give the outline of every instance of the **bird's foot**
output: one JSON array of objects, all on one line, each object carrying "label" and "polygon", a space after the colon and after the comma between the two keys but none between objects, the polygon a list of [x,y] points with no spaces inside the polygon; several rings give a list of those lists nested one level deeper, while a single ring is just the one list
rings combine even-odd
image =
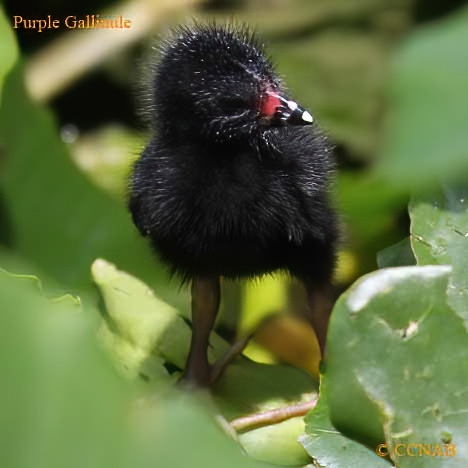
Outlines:
[{"label": "bird's foot", "polygon": [[195,359],[189,356],[186,369],[181,379],[183,383],[188,385],[190,387],[207,387],[213,385],[222,375],[228,366],[234,361],[236,357],[240,355],[246,347],[251,337],[252,336],[246,336],[234,342],[234,343],[226,353],[226,354],[212,365],[208,363],[207,359]]},{"label": "bird's foot", "polygon": [[211,384],[215,383],[219,379],[226,369],[244,350],[251,339],[251,335],[248,335],[235,341],[225,355],[223,356],[217,361],[214,364],[211,368]]}]

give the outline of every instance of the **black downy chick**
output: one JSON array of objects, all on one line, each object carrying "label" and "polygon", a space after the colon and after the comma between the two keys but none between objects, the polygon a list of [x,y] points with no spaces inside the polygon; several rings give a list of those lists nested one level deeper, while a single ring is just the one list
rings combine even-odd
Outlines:
[{"label": "black downy chick", "polygon": [[303,280],[308,293],[311,322],[315,330],[323,353],[332,301],[329,294],[338,234],[336,217],[328,201],[328,189],[334,166],[331,146],[313,123],[313,117],[289,98],[284,85],[255,37],[245,27],[206,25],[179,28],[163,46],[161,57],[153,71],[149,111],[152,119],[153,136],[134,168],[130,186],[130,208],[134,222],[144,236],[148,236],[154,249],[175,274],[192,283],[193,336],[184,379],[198,385],[208,385],[212,377],[207,357],[208,341],[220,303],[220,277],[237,279],[263,275],[280,269]]}]

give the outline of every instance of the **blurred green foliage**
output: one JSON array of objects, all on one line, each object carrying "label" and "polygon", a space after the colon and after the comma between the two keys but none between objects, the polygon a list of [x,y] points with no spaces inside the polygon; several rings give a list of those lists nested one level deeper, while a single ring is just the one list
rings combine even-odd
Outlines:
[{"label": "blurred green foliage", "polygon": [[[202,20],[236,17],[253,25],[270,45],[269,49],[295,97],[309,108],[336,144],[340,168],[334,192],[346,229],[340,288],[345,289],[359,276],[377,268],[377,251],[381,269],[360,279],[339,298],[330,324],[328,356],[322,366],[321,391],[317,406],[304,420],[300,417],[267,427],[249,427],[236,436],[225,421],[317,397],[317,382],[311,375],[294,367],[260,364],[239,356],[209,394],[191,395],[173,385],[186,359],[190,328],[187,322],[188,296],[165,272],[133,227],[124,205],[127,169],[145,141],[129,120],[115,122],[124,100],[119,98],[116,105],[89,106],[79,82],[78,101],[67,100],[73,89],[53,101],[56,114],[29,97],[24,86],[24,68],[7,14],[0,15],[0,394],[0,452],[7,467],[120,466],[197,467],[302,466],[310,463],[329,468],[356,466],[465,466],[468,462],[466,415],[468,411],[467,327],[468,319],[468,145],[466,127],[468,120],[468,9],[446,18],[435,18],[433,1],[426,5],[435,22],[424,27],[413,24],[422,13],[410,0],[278,0],[217,2],[161,19],[156,26],[160,31],[194,13]],[[224,313],[243,308],[246,328],[273,309],[288,307],[285,279],[231,293]],[[135,50],[125,50],[120,57],[110,57],[99,72],[127,89],[134,80]],[[397,444],[455,444],[455,457],[398,457],[394,451]],[[221,356],[229,345],[219,336],[212,334],[212,359]],[[387,443],[391,458],[380,459],[374,451],[378,443]],[[68,123],[78,126],[72,139],[65,130]],[[404,216],[410,193],[409,220]]]}]

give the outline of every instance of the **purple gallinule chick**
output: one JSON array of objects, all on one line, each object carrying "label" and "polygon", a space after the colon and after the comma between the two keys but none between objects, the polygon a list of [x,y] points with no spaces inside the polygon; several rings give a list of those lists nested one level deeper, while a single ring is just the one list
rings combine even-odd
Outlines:
[{"label": "purple gallinule chick", "polygon": [[330,293],[338,235],[337,218],[329,202],[329,184],[335,168],[331,146],[313,121],[312,115],[292,100],[258,40],[246,27],[210,25],[179,28],[163,45],[161,55],[152,69],[151,90],[147,98],[153,136],[135,165],[131,179],[129,207],[135,224],[161,258],[182,281],[191,282],[193,330],[191,346],[184,377],[195,385],[210,385],[213,370],[207,360],[207,347],[220,302],[220,277],[235,279],[250,278],[281,270],[302,280],[307,290],[311,320],[323,354],[332,301]]}]

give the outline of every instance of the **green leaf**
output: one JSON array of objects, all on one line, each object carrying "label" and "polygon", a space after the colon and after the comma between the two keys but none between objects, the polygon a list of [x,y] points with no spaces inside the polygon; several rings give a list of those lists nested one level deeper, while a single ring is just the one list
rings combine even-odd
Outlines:
[{"label": "green leaf", "polygon": [[[228,421],[241,417],[275,409],[282,408],[316,398],[317,392],[317,382],[312,376],[297,368],[280,365],[262,364],[240,357],[232,363],[212,389],[214,398],[220,411]],[[288,466],[302,465],[307,462],[308,457],[297,440],[303,428],[302,418],[295,419],[271,426],[248,430],[239,436],[239,441],[250,456],[263,461]]]},{"label": "green leaf", "polygon": [[[345,435],[361,441],[373,449],[385,439],[396,467],[417,466],[456,466],[455,463],[468,463],[468,427],[465,422],[468,411],[468,333],[459,317],[447,303],[446,291],[451,271],[450,266],[415,266],[380,270],[361,279],[339,299],[331,319],[326,366],[328,385],[326,389],[332,424]],[[457,459],[430,457],[398,457],[394,452],[398,444],[442,444],[447,440],[456,445]]]},{"label": "green leaf", "polygon": [[299,444],[298,439],[304,432],[304,419],[301,417],[295,417],[282,422],[255,429],[239,435],[239,441],[248,454],[256,459],[282,466],[303,466],[310,462],[310,458],[304,448]]},{"label": "green leaf", "polygon": [[396,58],[389,99],[390,104],[387,133],[382,162],[376,171],[397,188],[426,189],[429,183],[433,183],[442,177],[448,180],[461,180],[468,174],[468,133],[465,128],[468,117],[468,94],[467,89],[468,73],[468,37],[468,8],[442,22],[433,24],[417,31],[404,45]]},{"label": "green leaf", "polygon": [[18,66],[10,75],[5,84],[5,98],[0,113],[0,139],[4,156],[0,178],[0,188],[6,213],[6,225],[10,226],[9,247],[36,264],[44,271],[64,285],[77,289],[92,288],[89,273],[90,266],[94,259],[101,256],[108,258],[127,270],[137,273],[151,283],[166,300],[178,303],[177,284],[168,284],[164,268],[156,261],[145,241],[138,234],[123,203],[115,201],[94,186],[74,165],[69,158],[64,144],[60,141],[54,120],[49,111],[31,101],[27,96],[23,87],[23,74]]},{"label": "green leaf", "polygon": [[330,420],[328,403],[327,399],[328,389],[328,375],[326,374],[322,377],[321,384],[321,394],[317,405],[306,417],[306,434],[300,437],[300,441],[304,446],[309,454],[318,464],[322,468],[334,468],[363,467],[382,468],[389,467],[389,463],[380,457],[373,451],[361,444],[347,437],[337,430],[332,424]]},{"label": "green leaf", "polygon": [[216,423],[212,414],[201,402],[197,396],[179,393],[174,389],[162,401],[154,398],[141,402],[136,409],[136,418],[132,433],[132,448],[124,465],[129,468],[150,467],[166,468],[181,467],[210,468],[273,468],[272,465],[258,462],[243,454],[237,444],[224,434],[220,425]]},{"label": "green leaf", "polygon": [[[121,366],[131,378],[143,373],[146,380],[151,380],[151,376],[143,372],[142,366],[153,368],[157,364],[167,362],[183,370],[188,353],[191,334],[191,329],[183,317],[173,308],[158,298],[148,286],[125,272],[117,270],[115,266],[103,260],[96,260],[93,265],[92,272],[93,278],[101,293],[105,305],[104,321],[101,331],[101,336],[111,349]],[[228,345],[218,336],[213,334],[212,346],[209,351],[211,360],[219,358],[229,349]],[[157,376],[162,375],[159,371]]]},{"label": "green leaf", "polygon": [[411,246],[410,238],[408,237],[399,242],[378,252],[377,257],[377,261],[379,268],[393,267],[400,266],[410,266],[416,264],[416,260],[413,252]]},{"label": "green leaf", "polygon": [[[468,186],[451,186],[444,184],[437,190],[425,195],[414,196],[409,206],[411,221],[411,241],[414,252],[419,265],[438,264],[457,264],[460,260],[468,257],[467,251],[468,243]],[[463,242],[458,245],[458,241]]]},{"label": "green leaf", "polygon": [[13,275],[0,271],[0,400],[0,451],[3,465],[13,467],[49,467],[117,466],[121,455],[119,447],[122,443],[126,421],[127,392],[96,344],[88,318],[83,314],[78,300],[69,296],[58,298],[48,298],[40,291],[38,278]]},{"label": "green leaf", "polygon": [[56,291],[58,295],[63,291],[63,287],[60,287],[60,284],[52,278],[46,275],[36,264],[32,263],[27,259],[22,256],[16,251],[6,248],[2,245],[0,245],[0,271],[5,270],[13,274],[24,274],[25,271],[29,275],[37,276],[41,278],[41,282],[45,284],[48,290]]},{"label": "green leaf", "polygon": [[439,190],[427,195],[414,196],[409,207],[412,222],[411,227],[411,236],[412,246],[419,264],[453,264],[453,272],[447,292],[449,299],[449,303],[465,322],[465,326],[468,328],[468,202],[468,186],[455,186],[442,185]]}]

